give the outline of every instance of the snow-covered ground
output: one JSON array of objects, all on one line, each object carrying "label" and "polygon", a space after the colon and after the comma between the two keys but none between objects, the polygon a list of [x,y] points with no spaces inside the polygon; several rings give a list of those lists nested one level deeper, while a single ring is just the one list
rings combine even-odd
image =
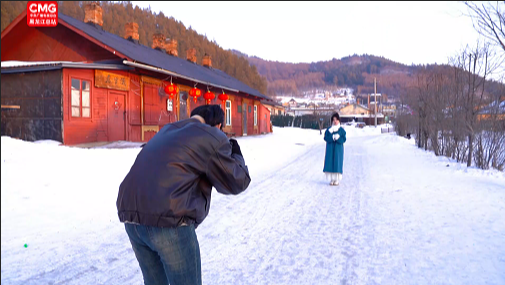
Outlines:
[{"label": "snow-covered ground", "polygon": [[[203,284],[505,284],[505,173],[470,169],[416,148],[414,142],[389,134],[380,135],[380,128],[357,129],[346,125],[348,140],[345,146],[344,179],[339,187],[329,186],[322,172],[325,144],[318,131],[289,128],[274,128],[274,134],[238,139],[251,173],[252,182],[248,190],[239,196],[225,196],[214,193],[209,216],[197,230],[201,248]],[[105,149],[81,149],[61,146],[51,141],[32,143],[1,137],[1,284],[142,284],[142,275],[122,224],[118,221],[115,204],[119,185],[134,161],[139,148]]]}]

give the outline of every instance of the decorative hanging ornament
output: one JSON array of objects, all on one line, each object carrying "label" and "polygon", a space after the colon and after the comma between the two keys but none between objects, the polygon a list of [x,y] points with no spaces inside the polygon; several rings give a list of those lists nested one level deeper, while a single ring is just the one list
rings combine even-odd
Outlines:
[{"label": "decorative hanging ornament", "polygon": [[197,87],[190,89],[189,94],[189,95],[193,97],[195,103],[197,102],[197,98],[201,96],[201,90],[196,88]]},{"label": "decorative hanging ornament", "polygon": [[210,104],[211,100],[213,100],[215,98],[215,94],[209,91],[207,91],[204,95],[204,99],[206,100],[206,104]]},{"label": "decorative hanging ornament", "polygon": [[179,89],[177,85],[173,85],[171,82],[170,85],[165,86],[165,88],[164,90],[167,95],[168,93],[169,98],[172,99],[173,99],[175,95],[179,92]]},{"label": "decorative hanging ornament", "polygon": [[224,93],[224,90],[223,93],[218,96],[218,97],[221,101],[225,101],[228,100],[229,96],[228,95]]}]

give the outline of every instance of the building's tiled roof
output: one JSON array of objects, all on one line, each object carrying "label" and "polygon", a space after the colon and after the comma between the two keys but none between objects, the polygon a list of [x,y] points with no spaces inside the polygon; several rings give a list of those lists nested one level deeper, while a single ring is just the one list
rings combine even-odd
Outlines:
[{"label": "building's tiled roof", "polygon": [[188,77],[237,90],[241,92],[261,98],[271,100],[268,96],[264,95],[242,82],[220,70],[213,68],[208,68],[178,57],[169,55],[161,51],[139,44],[138,44],[105,31],[93,25],[87,24],[83,22],[66,15],[59,13],[59,20],[61,20],[120,53],[138,62],[148,65],[160,68]]}]

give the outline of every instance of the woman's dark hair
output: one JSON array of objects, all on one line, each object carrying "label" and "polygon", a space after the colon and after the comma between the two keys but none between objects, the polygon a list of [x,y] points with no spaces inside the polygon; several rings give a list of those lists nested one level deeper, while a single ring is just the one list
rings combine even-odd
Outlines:
[{"label": "woman's dark hair", "polygon": [[202,117],[205,121],[205,123],[213,127],[217,125],[221,124],[221,128],[224,124],[224,112],[221,107],[220,105],[203,105],[196,108],[191,112],[191,116],[198,115]]},{"label": "woman's dark hair", "polygon": [[331,122],[333,122],[334,118],[337,118],[338,121],[340,121],[340,117],[338,113],[334,113],[331,118]]}]

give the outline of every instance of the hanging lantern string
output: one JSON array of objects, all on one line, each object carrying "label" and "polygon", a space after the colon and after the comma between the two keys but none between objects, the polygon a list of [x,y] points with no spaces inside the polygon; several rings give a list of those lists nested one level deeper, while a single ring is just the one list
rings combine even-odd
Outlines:
[{"label": "hanging lantern string", "polygon": [[[173,76],[169,76],[164,79],[161,80],[164,81],[168,81],[166,80],[170,79],[170,84],[173,85]],[[196,83],[195,86],[196,88]]]}]

